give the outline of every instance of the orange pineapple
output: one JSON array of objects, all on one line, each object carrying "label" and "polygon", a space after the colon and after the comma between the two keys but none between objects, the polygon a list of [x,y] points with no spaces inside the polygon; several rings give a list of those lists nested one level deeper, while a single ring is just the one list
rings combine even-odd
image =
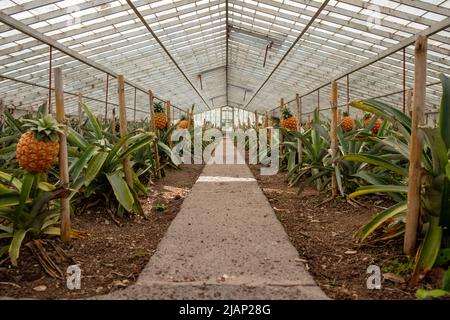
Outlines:
[{"label": "orange pineapple", "polygon": [[62,126],[57,123],[50,115],[47,115],[42,118],[37,120],[23,120],[26,122],[23,127],[28,127],[28,131],[22,134],[17,145],[16,154],[19,165],[28,172],[35,173],[45,172],[49,170],[59,153],[59,140],[58,133],[62,133]]},{"label": "orange pineapple", "polygon": [[156,128],[161,130],[165,129],[167,124],[166,120],[166,116],[161,102],[156,102],[154,105],[154,112],[155,122]]},{"label": "orange pineapple", "polygon": [[[377,134],[382,123],[382,120],[378,118],[372,127],[371,131],[372,131],[373,134]],[[366,114],[364,117],[364,126],[366,126],[367,127],[369,125],[373,118],[370,114]]]},{"label": "orange pineapple", "polygon": [[352,130],[354,125],[354,121],[353,118],[350,117],[348,112],[344,112],[343,115],[343,117],[341,123],[341,128],[346,132],[348,132]]},{"label": "orange pineapple", "polygon": [[189,125],[188,120],[187,122],[186,116],[182,115],[177,127],[177,129],[187,129]]},{"label": "orange pineapple", "polygon": [[297,130],[297,121],[296,117],[292,115],[288,108],[284,108],[282,114],[281,126],[289,130],[293,130],[293,131]]}]

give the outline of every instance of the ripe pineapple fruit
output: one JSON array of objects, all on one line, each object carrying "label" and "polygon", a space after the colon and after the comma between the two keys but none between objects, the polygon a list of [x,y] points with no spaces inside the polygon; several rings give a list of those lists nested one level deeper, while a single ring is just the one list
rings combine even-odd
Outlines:
[{"label": "ripe pineapple fruit", "polygon": [[161,130],[165,129],[167,124],[166,119],[166,117],[163,106],[161,102],[156,102],[154,105],[154,110],[155,124],[157,129]]},{"label": "ripe pineapple fruit", "polygon": [[177,129],[187,129],[189,125],[188,121],[187,120],[186,116],[182,115],[178,124]]},{"label": "ripe pineapple fruit", "polygon": [[58,155],[60,147],[58,133],[63,133],[62,129],[62,125],[58,124],[50,115],[47,115],[37,120],[26,119],[24,126],[28,128],[28,131],[22,134],[17,145],[17,159],[20,166],[27,171],[31,173],[39,173],[48,171]]},{"label": "ripe pineapple fruit", "polygon": [[[378,118],[372,127],[371,131],[372,131],[373,134],[377,134],[382,123],[382,120]],[[367,127],[369,125],[373,118],[370,114],[365,114],[364,119],[364,126],[366,126]]]},{"label": "ripe pineapple fruit", "polygon": [[292,130],[297,130],[297,121],[296,117],[292,115],[288,108],[284,108],[282,112],[282,115],[281,126],[287,129]]},{"label": "ripe pineapple fruit", "polygon": [[350,117],[348,112],[344,112],[343,115],[343,117],[341,123],[341,128],[346,132],[348,132],[352,130],[354,125],[354,121],[353,118]]}]

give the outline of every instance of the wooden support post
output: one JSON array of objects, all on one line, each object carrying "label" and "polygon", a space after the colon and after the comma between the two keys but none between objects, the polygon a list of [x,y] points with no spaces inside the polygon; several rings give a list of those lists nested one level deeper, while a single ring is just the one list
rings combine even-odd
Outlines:
[{"label": "wooden support post", "polygon": [[116,124],[115,117],[116,119],[115,112],[115,108],[113,108],[112,112],[111,127],[111,131],[114,136],[116,133]]},{"label": "wooden support post", "polygon": [[270,112],[266,111],[264,117],[264,127],[266,128],[268,127],[269,113]]},{"label": "wooden support post", "polygon": [[409,88],[406,92],[406,106],[407,114],[408,116],[412,116],[412,104],[413,92],[411,88]]},{"label": "wooden support post", "polygon": [[421,180],[422,170],[421,166],[422,146],[422,135],[419,128],[423,123],[424,119],[424,113],[426,98],[427,53],[427,37],[420,35],[416,38],[415,50],[414,83],[414,106],[412,120],[412,128],[410,144],[410,156],[407,203],[408,208],[407,210],[405,231],[404,240],[404,253],[408,255],[413,255],[415,251],[417,231],[421,207]]},{"label": "wooden support post", "polygon": [[[150,117],[150,121],[151,129],[156,135],[157,131],[156,124],[154,114],[154,97],[153,93],[150,89],[148,92],[149,98]],[[155,140],[154,147],[156,171],[157,178],[161,178],[160,163],[159,153],[159,149],[157,143]]]},{"label": "wooden support post", "polygon": [[[125,97],[125,84],[123,75],[118,75],[117,79],[118,81],[118,91],[119,113],[120,129],[120,133],[121,137],[128,135],[127,126],[126,106]],[[123,161],[123,167],[127,184],[131,187],[133,187],[133,179],[131,167],[128,156]],[[124,143],[124,149],[128,148],[128,143]]]},{"label": "wooden support post", "polygon": [[0,99],[0,129],[3,128],[4,122],[4,112],[5,108],[4,104],[3,99]]},{"label": "wooden support post", "polygon": [[191,109],[189,116],[189,120],[188,118],[189,124],[189,129],[193,128],[194,127],[193,118],[193,114],[195,106],[195,104],[192,104]]},{"label": "wooden support post", "polygon": [[[56,119],[59,123],[63,124],[65,128],[65,133],[67,130],[64,107],[64,93],[62,72],[61,68],[55,68],[54,71],[55,96],[56,110]],[[68,153],[68,149],[66,137],[66,134],[58,134],[60,146],[59,155],[59,171],[61,184],[64,189],[68,189],[69,187]],[[70,219],[70,199],[66,196],[61,199],[61,240],[65,243],[70,242],[71,222]]]},{"label": "wooden support post", "polygon": [[[302,121],[302,113],[301,98],[299,94],[296,94],[296,98],[297,116],[297,130],[300,134],[301,131]],[[297,144],[298,162],[301,167],[302,162],[302,158],[303,148],[301,139],[297,139]]]},{"label": "wooden support post", "polygon": [[[279,106],[280,110],[280,127],[282,126],[283,118],[283,114],[284,102],[284,98],[282,98],[281,97]],[[285,149],[284,150],[283,139],[284,141],[283,136],[280,131],[279,139],[280,149],[280,155],[282,155],[283,154]],[[271,138],[272,140],[272,135]]]},{"label": "wooden support post", "polygon": [[257,111],[255,109],[254,115],[255,113],[255,127],[257,127],[259,123],[259,119]]},{"label": "wooden support post", "polygon": [[332,80],[331,87],[331,110],[332,114],[331,133],[331,141],[332,163],[333,170],[332,175],[332,196],[333,198],[337,196],[338,192],[337,180],[335,168],[337,164],[338,150],[338,145],[337,128],[338,124],[337,119],[337,103],[338,99],[337,82]]}]

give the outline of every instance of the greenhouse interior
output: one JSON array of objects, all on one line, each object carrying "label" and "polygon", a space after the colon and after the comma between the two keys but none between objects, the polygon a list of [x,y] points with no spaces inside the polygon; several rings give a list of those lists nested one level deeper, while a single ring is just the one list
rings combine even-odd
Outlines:
[{"label": "greenhouse interior", "polygon": [[[450,0],[0,0],[0,299],[191,300],[450,300]],[[256,314],[267,314],[271,309],[254,306]],[[249,314],[247,308],[237,309],[242,314]]]}]

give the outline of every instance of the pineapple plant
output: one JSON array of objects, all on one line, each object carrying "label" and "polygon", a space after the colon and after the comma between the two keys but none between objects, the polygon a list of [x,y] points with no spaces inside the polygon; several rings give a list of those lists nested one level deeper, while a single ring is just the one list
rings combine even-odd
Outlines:
[{"label": "pineapple plant", "polygon": [[26,132],[22,134],[17,145],[16,152],[17,150],[16,156],[19,164],[22,168],[31,173],[39,173],[48,171],[58,155],[60,147],[58,133],[63,133],[62,125],[58,124],[54,118],[50,115],[46,115],[37,120],[25,119],[24,127],[29,129]]},{"label": "pineapple plant", "polygon": [[177,129],[187,129],[189,125],[188,121],[185,115],[182,115],[179,122],[177,126]]},{"label": "pineapple plant", "polygon": [[284,108],[282,112],[282,115],[281,126],[289,130],[293,130],[293,131],[297,130],[297,118],[293,115],[292,114],[288,108]]},{"label": "pineapple plant", "polygon": [[163,106],[161,102],[156,102],[154,105],[154,112],[155,124],[157,129],[161,130],[165,129],[167,124],[166,117]]},{"label": "pineapple plant", "polygon": [[343,117],[341,123],[341,128],[346,132],[348,132],[352,130],[354,125],[354,121],[352,117],[350,117],[348,112],[344,112],[343,115]]},{"label": "pineapple plant", "polygon": [[[382,120],[378,118],[372,127],[371,131],[372,131],[373,134],[377,134],[382,123]],[[365,114],[364,119],[364,126],[368,127],[373,118],[370,114]]]}]

